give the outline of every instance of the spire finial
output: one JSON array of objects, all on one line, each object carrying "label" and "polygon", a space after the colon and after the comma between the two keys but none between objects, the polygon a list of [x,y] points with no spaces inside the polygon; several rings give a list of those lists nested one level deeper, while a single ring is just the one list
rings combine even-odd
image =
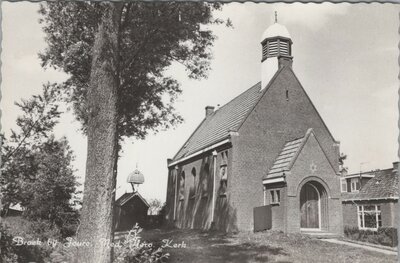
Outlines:
[{"label": "spire finial", "polygon": [[277,23],[277,11],[275,11],[275,23]]}]

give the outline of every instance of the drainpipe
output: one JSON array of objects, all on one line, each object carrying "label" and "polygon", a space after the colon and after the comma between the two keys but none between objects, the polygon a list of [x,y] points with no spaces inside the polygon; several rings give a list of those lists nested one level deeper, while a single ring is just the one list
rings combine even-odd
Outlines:
[{"label": "drainpipe", "polygon": [[175,188],[174,205],[174,210],[173,219],[175,222],[176,218],[176,210],[177,202],[177,198],[178,192],[177,194],[178,188],[178,166],[175,166]]},{"label": "drainpipe", "polygon": [[216,185],[216,172],[217,166],[216,168],[217,162],[216,164],[217,156],[217,151],[214,150],[212,153],[213,157],[213,187],[212,204],[212,218],[211,222],[212,224],[214,223],[214,219],[215,213],[214,214],[215,207],[215,203]]}]

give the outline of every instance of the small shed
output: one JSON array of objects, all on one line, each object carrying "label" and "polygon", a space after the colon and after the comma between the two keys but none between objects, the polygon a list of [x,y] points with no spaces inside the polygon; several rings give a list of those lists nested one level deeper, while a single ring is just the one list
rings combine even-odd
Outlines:
[{"label": "small shed", "polygon": [[145,199],[137,192],[132,192],[130,193],[126,193],[117,199],[115,205],[115,215],[114,213],[115,221],[115,230],[120,231],[131,230],[136,223],[138,223],[140,227],[145,227],[147,220],[147,216],[149,205]]}]

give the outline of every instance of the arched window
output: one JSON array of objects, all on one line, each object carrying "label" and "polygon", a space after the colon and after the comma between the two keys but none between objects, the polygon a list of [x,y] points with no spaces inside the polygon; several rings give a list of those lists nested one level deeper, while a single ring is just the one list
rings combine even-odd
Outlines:
[{"label": "arched window", "polygon": [[204,166],[202,180],[202,192],[203,196],[206,196],[208,193],[208,184],[210,169],[209,170],[209,165],[207,162]]},{"label": "arched window", "polygon": [[179,190],[180,188],[179,194],[180,192],[179,196],[179,200],[184,200],[185,190],[185,175],[184,171],[182,171],[180,179],[180,185]]},{"label": "arched window", "polygon": [[194,167],[191,172],[193,181],[192,180],[192,185],[190,189],[190,197],[193,198],[195,197],[196,193],[197,182],[196,179],[196,170]]},{"label": "arched window", "polygon": [[222,157],[219,174],[220,184],[219,192],[220,196],[225,196],[227,191],[227,183],[228,177],[227,173],[228,171],[227,167],[228,161],[228,151],[226,151],[222,153],[221,157]]}]

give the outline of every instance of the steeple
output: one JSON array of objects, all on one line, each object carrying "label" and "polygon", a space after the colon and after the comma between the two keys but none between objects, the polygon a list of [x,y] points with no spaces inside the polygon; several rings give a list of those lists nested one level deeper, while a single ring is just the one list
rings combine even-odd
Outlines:
[{"label": "steeple", "polygon": [[261,89],[265,88],[278,69],[285,66],[291,67],[292,63],[292,58],[291,49],[292,41],[289,33],[285,26],[282,25],[277,22],[278,21],[277,12],[275,12],[275,23],[267,28],[264,32],[261,39],[262,51],[262,57],[261,61],[262,65],[261,70]]}]

